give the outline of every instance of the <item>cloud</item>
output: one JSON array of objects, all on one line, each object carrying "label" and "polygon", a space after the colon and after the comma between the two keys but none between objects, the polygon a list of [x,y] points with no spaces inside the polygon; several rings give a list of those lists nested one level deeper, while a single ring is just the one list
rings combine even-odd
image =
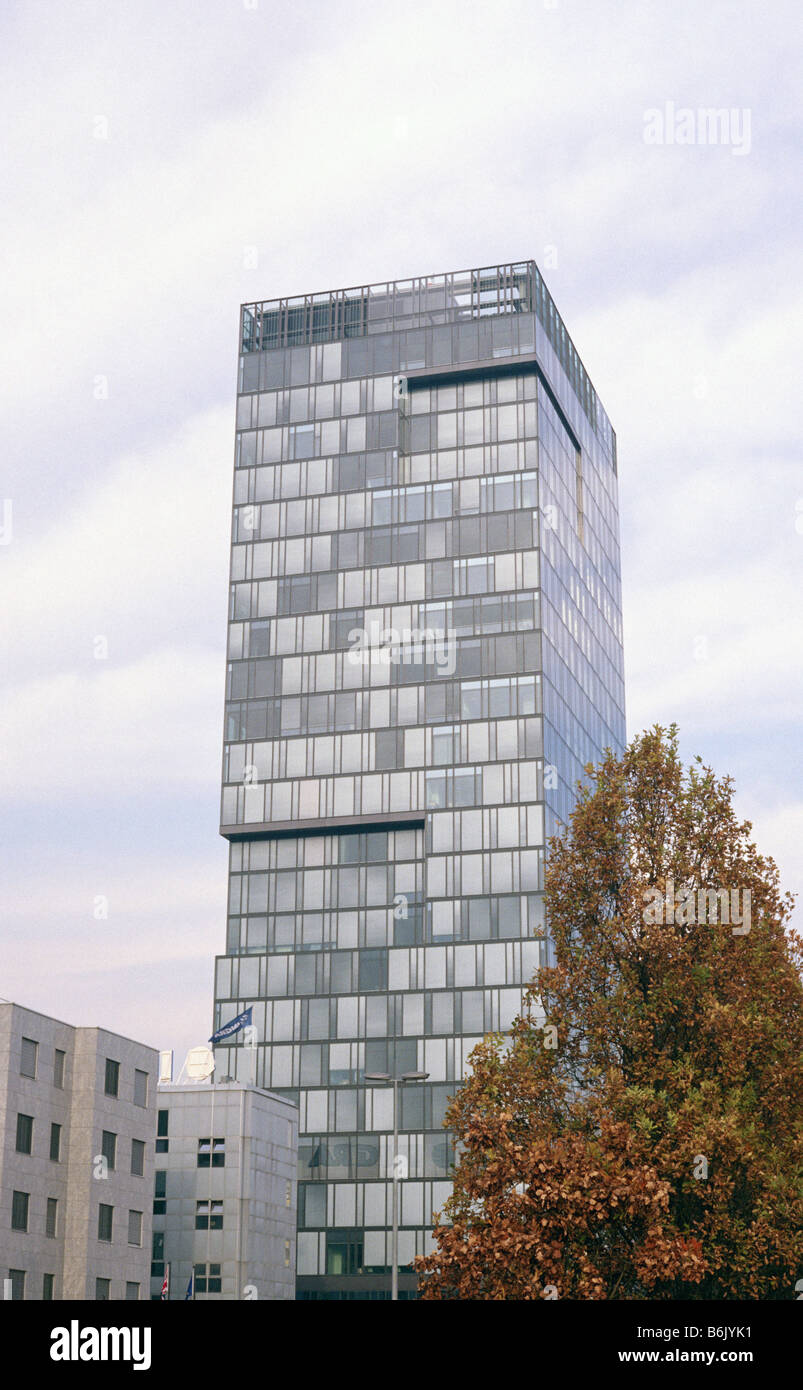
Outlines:
[{"label": "cloud", "polygon": [[[13,988],[22,1002],[143,1036],[197,1042],[210,1017],[211,953],[224,944],[225,849],[214,834],[220,761],[238,303],[555,251],[546,277],[619,436],[629,728],[678,718],[685,746],[737,775],[738,793],[771,849],[778,842],[789,886],[803,883],[796,787],[803,539],[794,531],[800,479],[797,362],[801,303],[791,156],[798,140],[792,3],[735,11],[725,0],[663,6],[502,0],[491,9],[472,0],[398,9],[357,0],[249,7],[171,3],[86,0],[66,8],[32,1],[9,12],[2,66],[6,157],[16,174],[3,198],[10,269],[2,291],[6,454],[2,495],[13,499],[14,544],[2,547],[5,804],[15,858],[9,899],[14,945]],[[753,149],[741,159],[725,148],[646,146],[643,112],[665,103],[750,108]],[[108,929],[86,916],[99,884],[111,884]]]},{"label": "cloud", "polygon": [[198,413],[151,445],[131,448],[108,464],[102,479],[86,481],[78,496],[60,514],[15,507],[14,539],[3,555],[5,580],[15,597],[5,616],[3,640],[14,670],[26,675],[69,670],[85,679],[98,670],[98,639],[105,638],[109,670],[169,641],[179,647],[198,642],[198,634],[214,638],[216,649],[224,642],[233,445],[232,410],[211,409]]},{"label": "cloud", "polygon": [[708,577],[704,586],[693,572],[674,573],[671,566],[662,566],[661,546],[656,545],[656,563],[661,572],[628,600],[627,650],[632,654],[628,694],[638,719],[651,710],[660,718],[671,712],[682,722],[693,716],[697,730],[719,729],[725,716],[730,723],[752,722],[760,709],[763,727],[769,732],[772,726],[799,720],[801,709],[798,683],[803,655],[803,633],[788,617],[789,581],[783,574],[772,575],[763,564],[747,563],[739,574],[726,570]]},{"label": "cloud", "polygon": [[779,870],[781,890],[796,892],[797,900],[793,915],[793,922],[799,931],[803,929],[803,905],[801,901],[800,846],[803,841],[803,801],[791,801],[781,805],[771,803],[764,806],[755,803],[747,804],[744,798],[737,795],[734,803],[738,815],[752,823],[751,836],[760,853],[774,859]]},{"label": "cloud", "polygon": [[226,851],[223,842],[210,841],[214,853],[204,853],[180,862],[154,856],[128,860],[124,845],[103,865],[58,862],[58,894],[46,879],[33,879],[10,889],[4,904],[9,920],[15,924],[10,940],[9,959],[14,959],[14,943],[23,944],[31,928],[57,913],[58,922],[43,937],[47,940],[50,969],[69,975],[127,969],[150,964],[164,966],[195,958],[205,950],[208,958],[220,945],[220,926],[225,913]]},{"label": "cloud", "polygon": [[9,742],[1,796],[10,808],[28,800],[90,801],[94,804],[163,795],[165,806],[201,787],[208,791],[217,778],[222,740],[223,696],[222,653],[181,648],[149,654],[138,661],[107,670],[100,661],[95,672],[80,675],[70,671],[22,684],[0,700],[0,716]]},{"label": "cloud", "polygon": [[212,835],[183,856],[168,858],[151,849],[131,856],[124,839],[101,856],[87,845],[71,860],[67,843],[57,847],[48,860],[46,873],[18,872],[4,897],[4,996],[75,1024],[104,1026],[156,1046],[184,1049],[208,1036],[212,1010],[213,959],[224,946],[227,854],[225,844]]}]

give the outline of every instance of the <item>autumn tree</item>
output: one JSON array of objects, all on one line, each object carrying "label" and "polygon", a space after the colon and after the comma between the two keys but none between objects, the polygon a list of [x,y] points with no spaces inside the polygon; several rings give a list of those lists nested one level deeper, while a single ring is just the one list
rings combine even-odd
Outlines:
[{"label": "autumn tree", "polygon": [[556,963],[539,970],[509,1037],[490,1036],[473,1052],[472,1073],[452,1101],[446,1118],[460,1149],[453,1195],[435,1222],[435,1252],[418,1263],[423,1298],[496,1299],[790,1299],[803,1272],[802,1049],[801,939],[787,927],[793,899],[780,891],[775,863],[759,853],[733,811],[731,778],[719,778],[698,759],[684,770],[674,726],[637,737],[620,760],[610,754],[589,776],[565,832],[550,843],[545,903]]}]

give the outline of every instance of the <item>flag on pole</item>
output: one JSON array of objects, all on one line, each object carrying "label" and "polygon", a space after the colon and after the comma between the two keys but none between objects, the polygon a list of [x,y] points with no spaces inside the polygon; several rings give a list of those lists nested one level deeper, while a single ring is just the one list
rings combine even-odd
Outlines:
[{"label": "flag on pole", "polygon": [[169,1264],[166,1268],[161,1291],[161,1300],[163,1301],[168,1299],[169,1287]]},{"label": "flag on pole", "polygon": [[209,1042],[214,1045],[234,1035],[244,1028],[251,1025],[253,1006],[249,1006],[246,1010],[220,1028],[209,1038]]},{"label": "flag on pole", "polygon": [[191,1272],[184,1301],[192,1300],[194,1291],[194,1268]]}]

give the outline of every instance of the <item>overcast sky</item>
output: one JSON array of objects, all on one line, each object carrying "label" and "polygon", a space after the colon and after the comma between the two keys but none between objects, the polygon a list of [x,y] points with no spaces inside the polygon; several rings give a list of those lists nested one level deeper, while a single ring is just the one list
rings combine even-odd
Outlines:
[{"label": "overcast sky", "polygon": [[[270,0],[6,0],[0,31],[3,118],[2,511],[3,938],[0,995],[77,1024],[97,1024],[182,1053],[210,1034],[213,958],[225,941],[226,847],[217,835],[239,302],[535,257],[618,434],[629,734],[676,719],[686,759],[697,753],[736,781],[738,807],[794,892],[803,888],[801,711],[803,552],[800,378],[801,292],[796,0],[746,6],[695,0],[428,0],[277,4]],[[699,109],[728,112],[713,130]]]}]

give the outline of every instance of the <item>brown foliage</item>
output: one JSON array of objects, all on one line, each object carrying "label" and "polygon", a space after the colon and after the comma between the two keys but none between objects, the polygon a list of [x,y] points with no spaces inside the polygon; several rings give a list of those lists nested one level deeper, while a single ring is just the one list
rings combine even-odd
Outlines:
[{"label": "brown foliage", "polygon": [[[793,900],[780,892],[775,864],[758,853],[733,811],[731,779],[719,779],[699,761],[683,770],[674,726],[638,737],[619,761],[609,754],[581,795],[566,833],[551,843],[546,885],[547,918],[557,964],[539,971],[509,1038],[489,1037],[472,1054],[473,1071],[452,1102],[446,1119],[460,1143],[453,1195],[435,1226],[436,1251],[418,1263],[424,1298],[497,1299],[564,1298],[795,1298],[795,1281],[803,1275],[803,1159],[801,937],[786,929]],[[650,921],[647,889],[666,893],[669,880],[680,890],[731,889],[751,895],[751,929],[734,932],[732,922],[696,922],[681,904],[673,920]],[[545,1025],[558,1030],[553,1048]]]}]

